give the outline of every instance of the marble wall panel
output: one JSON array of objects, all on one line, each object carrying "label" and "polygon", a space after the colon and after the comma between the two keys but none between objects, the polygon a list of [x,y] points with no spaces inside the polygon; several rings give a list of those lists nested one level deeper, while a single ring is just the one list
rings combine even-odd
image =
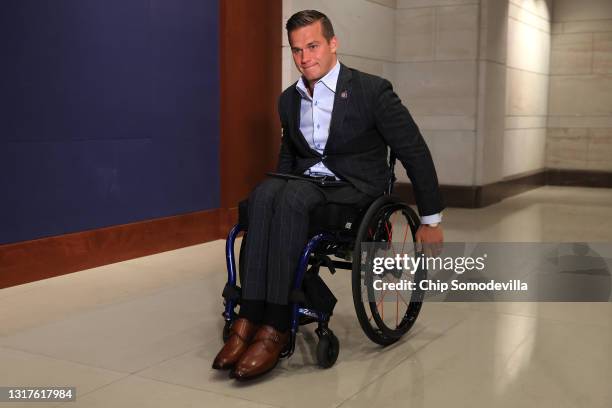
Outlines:
[{"label": "marble wall panel", "polygon": [[503,149],[504,154],[503,171],[504,178],[520,174],[532,172],[544,168],[546,160],[546,128],[535,128],[533,129],[510,129],[505,131]]},{"label": "marble wall panel", "polygon": [[590,74],[592,71],[593,47],[593,34],[589,33],[573,33],[569,34],[556,34],[552,36],[551,59],[550,73],[554,75],[567,74]]}]

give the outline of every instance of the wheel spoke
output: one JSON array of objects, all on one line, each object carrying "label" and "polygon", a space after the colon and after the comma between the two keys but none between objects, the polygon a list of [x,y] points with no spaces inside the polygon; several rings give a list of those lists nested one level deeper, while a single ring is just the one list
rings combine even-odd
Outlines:
[{"label": "wheel spoke", "polygon": [[399,317],[399,294],[396,290],[396,329],[399,325],[398,319]]},{"label": "wheel spoke", "polygon": [[389,223],[385,220],[384,224],[386,229],[388,242],[392,242],[392,233],[389,228]]},{"label": "wheel spoke", "polygon": [[408,228],[408,224],[406,224],[404,236],[402,247],[402,253],[404,253],[405,246],[407,238]]},{"label": "wheel spoke", "polygon": [[[404,298],[399,291],[395,290],[397,296],[402,299],[403,303],[407,306],[408,306],[408,304]],[[399,283],[401,279],[393,277],[395,279],[395,283]]]},{"label": "wheel spoke", "polygon": [[395,292],[398,294],[399,298],[401,298],[403,303],[407,306],[408,306],[408,304],[402,295],[398,292]]}]

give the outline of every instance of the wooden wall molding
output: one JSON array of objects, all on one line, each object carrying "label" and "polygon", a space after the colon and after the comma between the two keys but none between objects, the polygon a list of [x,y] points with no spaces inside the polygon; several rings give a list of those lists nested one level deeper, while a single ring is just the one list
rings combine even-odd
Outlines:
[{"label": "wooden wall molding", "polygon": [[221,217],[228,217],[223,211],[216,209],[103,228],[15,243],[0,245],[0,288],[12,286],[135,258],[214,240],[226,235],[228,231],[220,232]]},{"label": "wooden wall molding", "polygon": [[[591,187],[612,188],[612,172],[556,169],[546,169],[530,175],[522,176],[480,186],[465,186],[441,185],[440,188],[447,207],[474,208],[481,208],[499,202],[504,199],[544,185]],[[410,183],[397,183],[395,187],[395,193],[411,204],[415,203],[414,197]]]},{"label": "wooden wall molding", "polygon": [[555,169],[549,169],[546,174],[546,185],[569,186],[592,187],[612,188],[612,172],[601,171],[581,170]]}]

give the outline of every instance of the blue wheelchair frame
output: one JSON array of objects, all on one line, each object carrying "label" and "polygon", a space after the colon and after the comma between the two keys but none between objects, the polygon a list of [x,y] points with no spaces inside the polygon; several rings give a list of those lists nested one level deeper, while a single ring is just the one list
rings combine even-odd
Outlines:
[{"label": "blue wheelchair frame", "polygon": [[[225,305],[223,314],[226,329],[235,320],[236,314],[234,310],[238,302],[239,295],[237,291],[237,273],[234,249],[235,241],[239,233],[245,230],[238,222],[229,232],[226,243],[226,260],[228,275],[228,280],[224,291]],[[290,300],[292,313],[289,344],[287,348],[281,353],[281,357],[285,358],[289,357],[294,353],[296,337],[299,327],[301,317],[309,318],[319,323],[316,332],[319,337],[332,333],[328,328],[330,314],[300,306],[298,302]],[[348,236],[344,242],[342,236],[327,232],[315,234],[308,242],[302,252],[297,268],[293,286],[294,291],[300,291],[309,264],[312,264],[311,254],[323,243],[336,244],[351,244]],[[390,176],[385,195],[391,195],[396,178],[394,173],[395,157],[391,152],[389,159]],[[353,262],[330,260],[334,268],[351,270]]]},{"label": "blue wheelchair frame", "polygon": [[[289,357],[293,354],[295,346],[295,341],[299,325],[299,320],[301,316],[313,319],[319,323],[319,328],[320,334],[327,330],[327,325],[330,319],[329,314],[303,307],[300,307],[298,303],[292,302],[292,318],[291,322],[289,347],[281,355],[281,357]],[[301,254],[297,269],[293,287],[294,290],[301,290],[303,279],[309,265],[312,253],[322,242],[337,243],[336,236],[329,233],[319,233],[309,240]],[[226,244],[226,259],[228,274],[228,285],[236,288],[237,278],[236,265],[234,251],[234,247],[235,241],[239,233],[243,231],[240,225],[236,224],[229,233]],[[236,300],[231,298],[227,298],[223,315],[225,322],[229,324],[236,318],[234,309],[236,305]],[[337,267],[350,270],[352,266],[351,262],[343,261],[332,261],[334,266]]]}]

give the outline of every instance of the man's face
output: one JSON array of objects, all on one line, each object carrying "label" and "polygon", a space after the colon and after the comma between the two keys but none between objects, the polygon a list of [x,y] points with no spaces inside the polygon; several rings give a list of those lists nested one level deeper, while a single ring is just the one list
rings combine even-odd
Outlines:
[{"label": "man's face", "polygon": [[289,41],[292,51],[294,61],[297,68],[307,81],[312,84],[327,74],[332,69],[336,62],[336,58],[337,40],[335,36],[328,42],[323,35],[321,22],[319,21],[307,26],[298,28],[289,34]]}]

